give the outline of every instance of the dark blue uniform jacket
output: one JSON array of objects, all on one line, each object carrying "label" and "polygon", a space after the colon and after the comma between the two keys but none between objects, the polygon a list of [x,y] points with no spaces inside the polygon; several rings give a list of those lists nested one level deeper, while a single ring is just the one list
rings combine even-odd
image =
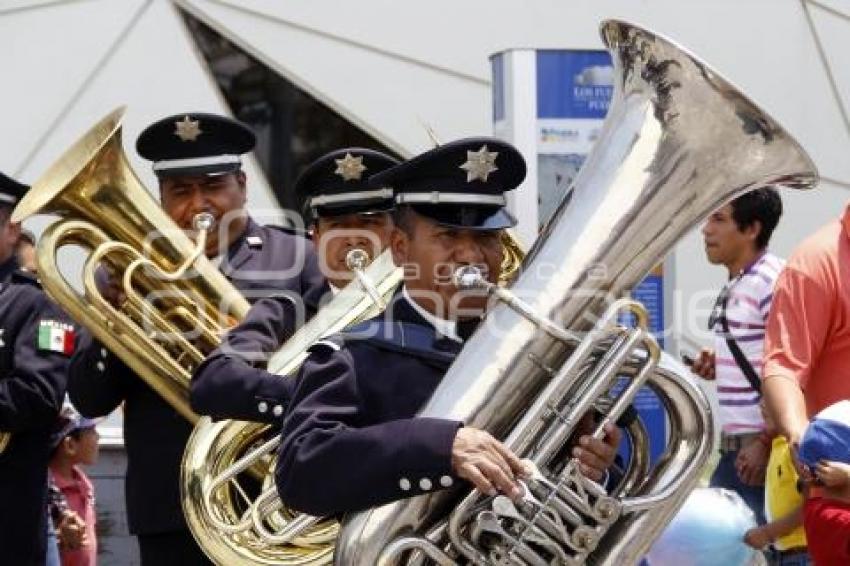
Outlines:
[{"label": "dark blue uniform jacket", "polygon": [[402,498],[450,486],[457,481],[451,470],[451,448],[460,423],[452,420],[414,417],[437,386],[462,346],[459,342],[442,336],[397,292],[389,309],[382,315],[339,336],[317,343],[299,372],[296,390],[282,429],[283,438],[276,470],[277,489],[288,506],[313,515],[332,515],[364,509]]},{"label": "dark blue uniform jacket", "polygon": [[[123,402],[124,437],[128,460],[125,486],[129,527],[132,534],[150,534],[187,529],[181,508],[179,488],[179,469],[184,448],[192,427],[122,362],[86,333],[79,349],[72,359],[69,378],[69,393],[74,404],[85,416],[94,417],[109,414]],[[273,227],[261,226],[250,220],[246,232],[231,247],[222,262],[221,271],[251,302],[286,291],[302,297],[307,305],[317,303],[327,287],[319,271],[312,243],[304,238]]]},{"label": "dark blue uniform jacket", "polygon": [[19,270],[16,261],[10,260],[0,266],[0,430],[12,432],[12,440],[0,458],[0,564],[43,564],[45,560],[47,469],[50,453],[50,434],[63,401],[66,386],[68,355],[39,345],[38,334],[40,325],[53,323],[66,324],[65,330],[70,331],[70,325],[66,316],[48,300],[34,276]]},{"label": "dark blue uniform jacket", "polygon": [[216,419],[235,419],[279,425],[286,406],[291,398],[294,387],[294,378],[270,374],[265,370],[268,359],[300,326],[305,317],[298,305],[288,296],[278,296],[262,299],[254,304],[245,319],[223,337],[221,346],[212,352],[196,369],[192,378],[190,399],[192,408],[198,414],[209,415]]}]

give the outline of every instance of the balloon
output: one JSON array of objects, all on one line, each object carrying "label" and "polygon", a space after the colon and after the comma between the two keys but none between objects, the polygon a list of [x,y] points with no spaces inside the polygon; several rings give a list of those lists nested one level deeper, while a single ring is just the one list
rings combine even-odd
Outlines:
[{"label": "balloon", "polygon": [[655,542],[647,556],[649,566],[740,566],[758,563],[761,553],[747,546],[742,540],[746,531],[756,526],[755,516],[737,493],[722,488],[697,488],[689,496],[682,507],[659,538]]}]

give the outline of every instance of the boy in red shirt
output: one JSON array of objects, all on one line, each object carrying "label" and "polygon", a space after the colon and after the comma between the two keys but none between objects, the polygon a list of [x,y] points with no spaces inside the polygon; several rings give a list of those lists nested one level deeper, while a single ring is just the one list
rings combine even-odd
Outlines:
[{"label": "boy in red shirt", "polygon": [[850,401],[844,400],[831,405],[816,415],[806,429],[799,445],[798,458],[801,465],[807,468],[817,481],[809,490],[809,497],[806,503],[804,521],[810,554],[818,566],[845,566],[850,563]]},{"label": "boy in red shirt", "polygon": [[75,521],[81,520],[84,526],[81,544],[67,544],[60,535],[60,555],[63,566],[94,566],[97,561],[97,547],[95,529],[96,519],[94,489],[89,479],[79,465],[93,465],[97,458],[99,436],[95,428],[97,420],[84,418],[67,406],[59,415],[53,438],[54,450],[50,463],[50,472],[54,482],[64,497],[71,512],[76,515]]}]

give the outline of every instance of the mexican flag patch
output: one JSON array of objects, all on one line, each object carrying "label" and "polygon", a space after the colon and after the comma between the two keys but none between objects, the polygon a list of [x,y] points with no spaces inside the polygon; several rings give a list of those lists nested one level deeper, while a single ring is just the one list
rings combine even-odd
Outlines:
[{"label": "mexican flag patch", "polygon": [[73,353],[75,334],[73,326],[69,324],[51,320],[41,320],[39,324],[37,336],[37,349],[41,351],[49,351],[61,353],[69,356]]}]

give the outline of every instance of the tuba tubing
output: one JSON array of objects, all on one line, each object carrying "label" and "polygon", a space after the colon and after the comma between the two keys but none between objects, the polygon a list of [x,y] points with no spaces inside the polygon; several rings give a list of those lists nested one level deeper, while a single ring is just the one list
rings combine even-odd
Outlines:
[{"label": "tuba tubing", "polygon": [[[268,425],[231,420],[215,421],[203,416],[197,423],[185,449],[180,478],[183,508],[191,531],[208,556],[219,564],[282,564],[288,566],[319,566],[331,563],[334,543],[339,523],[294,512],[284,508],[274,487],[273,474],[279,435],[267,438]],[[289,380],[307,356],[309,347],[319,340],[382,312],[401,280],[401,269],[394,265],[390,251],[386,250],[370,263],[366,252],[356,249],[349,252],[346,264],[357,276],[268,359],[267,371]],[[232,482],[238,482],[238,475],[248,472],[260,479],[262,492],[250,503],[230,493]]]}]

